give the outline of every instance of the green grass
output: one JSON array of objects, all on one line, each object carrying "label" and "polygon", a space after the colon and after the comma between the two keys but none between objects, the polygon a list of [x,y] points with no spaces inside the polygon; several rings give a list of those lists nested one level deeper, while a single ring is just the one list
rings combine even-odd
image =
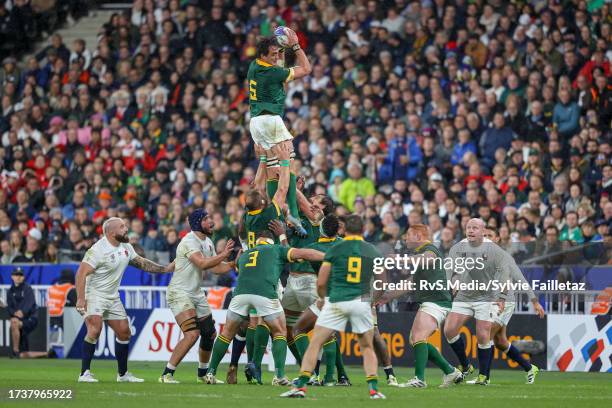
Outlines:
[{"label": "green grass", "polygon": [[[81,362],[74,360],[18,360],[0,359],[0,406],[15,406],[21,404],[33,406],[32,402],[6,402],[8,388],[33,389],[73,389],[75,399],[71,401],[38,401],[36,406],[70,406],[74,403],[83,408],[154,407],[168,407],[199,406],[236,408],[241,405],[247,408],[289,406],[354,408],[376,404],[392,407],[446,407],[451,408],[488,406],[492,408],[511,407],[595,407],[612,406],[612,375],[604,373],[573,373],[541,372],[535,385],[525,385],[523,371],[493,371],[492,383],[489,387],[462,385],[440,390],[441,373],[433,369],[427,369],[428,389],[401,389],[388,387],[384,381],[384,373],[380,370],[381,381],[380,390],[389,398],[384,401],[372,401],[368,399],[363,373],[359,367],[351,367],[349,373],[354,386],[350,387],[309,387],[307,399],[301,401],[285,400],[277,396],[286,389],[269,385],[260,386],[246,385],[242,371],[239,377],[240,385],[204,385],[195,383],[196,365],[192,363],[181,364],[175,376],[182,384],[158,384],[157,380],[164,366],[163,362],[130,362],[130,371],[146,380],[141,384],[115,383],[116,365],[114,361],[93,360],[92,371],[101,382],[96,384],[80,384],[76,382]],[[414,374],[411,368],[397,368],[396,373],[401,381],[407,381]],[[289,378],[297,376],[297,368],[293,366],[288,369]],[[227,366],[222,366],[218,377],[224,381]],[[272,375],[266,372],[265,381],[268,385]]]}]

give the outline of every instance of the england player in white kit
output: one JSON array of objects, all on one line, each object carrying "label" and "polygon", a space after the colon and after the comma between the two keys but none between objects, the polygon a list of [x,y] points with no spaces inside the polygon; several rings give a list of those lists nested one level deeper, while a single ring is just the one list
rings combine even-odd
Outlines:
[{"label": "england player in white kit", "polygon": [[[476,333],[478,345],[479,374],[476,384],[489,385],[489,367],[488,362],[492,355],[492,348],[490,342],[491,328],[496,317],[504,311],[506,294],[492,289],[486,290],[476,289],[459,289],[454,297],[451,311],[448,315],[444,327],[444,333],[448,342],[460,361],[460,369],[466,376],[474,370],[465,353],[465,343],[459,332],[462,325],[472,316],[476,321]],[[509,282],[508,269],[504,267],[505,255],[503,249],[484,237],[485,222],[478,218],[471,218],[466,225],[466,238],[452,247],[449,256],[453,260],[452,279],[458,277],[459,281],[466,286],[475,283],[486,284],[496,281],[505,283]]]},{"label": "england player in white kit", "polygon": [[103,227],[104,236],[93,245],[86,253],[78,269],[76,277],[77,302],[76,308],[85,318],[87,332],[83,345],[83,352],[81,374],[78,379],[79,382],[99,382],[90,372],[91,362],[102,327],[103,320],[115,331],[115,353],[118,364],[117,382],[143,382],[143,380],[135,377],[127,371],[127,363],[130,337],[131,335],[126,313],[119,296],[119,286],[125,270],[128,265],[134,266],[144,271],[154,273],[163,273],[172,272],[175,263],[165,266],[159,265],[136,254],[127,237],[128,228],[122,219],[113,217],[104,222]]},{"label": "england player in white kit", "polygon": [[216,274],[222,274],[231,271],[234,267],[234,262],[224,262],[233,250],[234,242],[229,240],[223,251],[217,255],[211,237],[213,231],[214,223],[205,210],[196,208],[189,216],[191,231],[182,239],[177,248],[175,262],[175,271],[167,290],[167,302],[175,317],[176,321],[183,333],[182,339],[177,343],[167,364],[159,380],[162,383],[178,383],[173,376],[177,366],[200,337],[199,353],[198,381],[202,382],[207,370],[209,360],[216,335],[214,322],[207,300],[206,293],[201,287],[203,271],[207,270]]}]

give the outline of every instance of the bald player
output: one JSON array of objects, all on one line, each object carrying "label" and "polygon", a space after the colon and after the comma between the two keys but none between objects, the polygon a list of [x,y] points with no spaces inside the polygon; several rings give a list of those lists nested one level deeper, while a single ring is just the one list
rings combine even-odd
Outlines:
[{"label": "bald player", "polygon": [[503,312],[507,295],[493,289],[491,283],[495,281],[502,283],[509,282],[508,269],[504,267],[505,253],[500,247],[484,237],[485,225],[484,220],[477,218],[471,218],[466,225],[466,238],[454,245],[451,249],[449,255],[453,262],[453,267],[446,270],[451,277],[451,281],[458,281],[463,285],[481,285],[485,287],[469,287],[459,288],[454,297],[451,310],[446,319],[444,331],[445,336],[460,362],[460,369],[465,377],[475,370],[468,360],[465,348],[465,343],[459,332],[461,327],[472,316],[476,321],[476,333],[478,345],[479,374],[475,383],[481,385],[489,385],[489,367],[488,362],[493,349],[490,344],[491,328],[496,317]]},{"label": "bald player", "polygon": [[83,345],[82,369],[77,382],[99,382],[90,371],[91,362],[102,327],[103,320],[115,331],[115,353],[118,364],[117,382],[144,382],[127,371],[127,364],[130,338],[131,334],[126,312],[119,296],[119,286],[126,267],[130,265],[150,273],[168,273],[174,271],[174,262],[164,267],[137,255],[128,238],[128,227],[122,219],[114,217],[103,222],[103,237],[99,240],[88,250],[79,266],[76,276],[77,301],[76,306],[78,312],[85,317],[85,322],[87,330]]}]

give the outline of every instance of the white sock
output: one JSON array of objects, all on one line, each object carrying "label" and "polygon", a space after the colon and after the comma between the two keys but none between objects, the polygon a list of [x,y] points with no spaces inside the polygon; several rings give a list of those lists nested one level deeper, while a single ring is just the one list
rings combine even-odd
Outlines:
[{"label": "white sock", "polygon": [[210,366],[209,365],[208,363],[199,362],[199,364],[198,368],[202,369],[206,369]]},{"label": "white sock", "polygon": [[450,339],[447,338],[447,342],[450,344],[454,343],[459,340],[460,336],[461,335],[458,335]]},{"label": "white sock", "polygon": [[167,363],[167,368],[171,370],[176,370],[176,366],[173,365],[169,363]]}]

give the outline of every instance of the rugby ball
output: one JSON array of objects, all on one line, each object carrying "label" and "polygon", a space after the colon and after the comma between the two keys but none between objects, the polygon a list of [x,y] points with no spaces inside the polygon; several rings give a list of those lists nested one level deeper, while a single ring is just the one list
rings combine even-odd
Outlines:
[{"label": "rugby ball", "polygon": [[274,31],[274,35],[276,39],[278,44],[282,47],[285,48],[289,47],[289,40],[286,31],[286,27],[282,26],[278,26]]}]

